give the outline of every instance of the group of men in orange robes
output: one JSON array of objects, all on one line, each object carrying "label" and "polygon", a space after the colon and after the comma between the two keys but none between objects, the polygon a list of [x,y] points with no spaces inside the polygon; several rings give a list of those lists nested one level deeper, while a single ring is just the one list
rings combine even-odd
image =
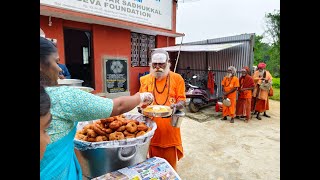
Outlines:
[{"label": "group of men in orange robes", "polygon": [[[245,122],[248,122],[251,118],[251,112],[255,112],[257,120],[261,120],[260,113],[264,112],[263,116],[271,118],[266,114],[266,110],[269,110],[269,105],[268,101],[269,97],[269,91],[272,85],[272,77],[270,73],[265,69],[267,64],[263,63],[258,63],[258,70],[254,72],[253,76],[250,75],[250,69],[246,66],[241,69],[241,77],[239,78],[236,77],[236,68],[232,66],[228,67],[227,76],[224,77],[222,81],[223,93],[223,99],[228,98],[231,103],[230,107],[223,104],[223,118],[220,120],[227,120],[227,116],[231,117],[230,123],[234,123],[234,118],[245,118]],[[237,98],[237,91],[238,93],[238,101]]]}]

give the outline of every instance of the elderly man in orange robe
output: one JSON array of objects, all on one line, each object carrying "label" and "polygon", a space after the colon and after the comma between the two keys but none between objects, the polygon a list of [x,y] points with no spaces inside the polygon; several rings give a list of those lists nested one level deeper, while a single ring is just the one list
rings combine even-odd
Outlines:
[{"label": "elderly man in orange robe", "polygon": [[239,80],[236,76],[236,68],[232,66],[229,66],[227,72],[227,76],[224,77],[221,84],[223,88],[223,98],[227,98],[230,99],[231,105],[228,107],[223,104],[223,118],[220,120],[227,120],[227,116],[230,116],[231,118],[230,123],[234,123],[235,112],[236,108],[236,100],[237,96],[236,92],[238,87],[239,87]]},{"label": "elderly man in orange robe", "polygon": [[[148,92],[153,93],[154,97],[153,105],[164,105],[169,106],[174,109],[182,109],[185,105],[186,98],[185,91],[185,85],[184,80],[181,75],[170,71],[170,67],[169,56],[167,52],[163,50],[156,50],[151,53],[150,74],[140,77],[140,92]],[[158,156],[157,157],[165,158],[176,171],[177,161],[183,157],[183,150],[181,136],[180,132],[180,128],[175,127],[171,126],[170,122],[171,118],[155,118],[154,116],[153,120],[157,123],[157,128],[153,137],[151,141],[149,149],[149,153],[150,157]]]},{"label": "elderly man in orange robe", "polygon": [[250,120],[251,114],[251,108],[252,94],[252,90],[253,90],[255,85],[254,82],[253,78],[250,75],[250,70],[246,65],[241,71],[242,76],[239,78],[239,82],[240,86],[238,89],[239,94],[236,109],[236,118],[243,117],[245,116],[245,122],[247,122]]},{"label": "elderly man in orange robe", "polygon": [[253,78],[255,83],[255,87],[253,93],[254,100],[253,111],[254,109],[257,113],[256,119],[261,120],[260,113],[264,112],[263,116],[270,118],[270,116],[266,114],[266,110],[269,110],[269,99],[268,94],[272,84],[272,77],[269,71],[266,70],[266,64],[264,63],[259,63],[258,66],[258,70],[254,72]]}]

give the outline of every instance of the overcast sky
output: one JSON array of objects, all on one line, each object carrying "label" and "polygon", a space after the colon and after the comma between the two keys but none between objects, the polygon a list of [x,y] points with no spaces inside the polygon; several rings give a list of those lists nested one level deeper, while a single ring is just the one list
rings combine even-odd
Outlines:
[{"label": "overcast sky", "polygon": [[[179,0],[177,12],[177,32],[184,33],[183,43],[229,36],[247,33],[255,33],[261,36],[265,29],[265,14],[280,9],[280,0],[187,0],[183,3]],[[176,38],[176,43],[181,44],[181,38]],[[193,2],[187,2],[189,1],[195,1]]]}]

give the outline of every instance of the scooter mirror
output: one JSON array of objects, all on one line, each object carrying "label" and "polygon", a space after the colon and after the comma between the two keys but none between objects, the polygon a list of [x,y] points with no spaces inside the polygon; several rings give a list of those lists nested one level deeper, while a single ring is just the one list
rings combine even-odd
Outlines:
[{"label": "scooter mirror", "polygon": [[196,74],[195,76],[194,74],[193,79],[197,78]]}]

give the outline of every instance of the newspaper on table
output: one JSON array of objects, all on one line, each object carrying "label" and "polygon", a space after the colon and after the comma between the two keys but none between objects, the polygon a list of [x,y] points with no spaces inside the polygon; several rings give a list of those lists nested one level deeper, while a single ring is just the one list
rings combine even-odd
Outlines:
[{"label": "newspaper on table", "polygon": [[92,180],[160,180],[158,179],[165,180],[181,180],[181,179],[174,169],[172,167],[165,159],[157,157],[152,157],[154,158],[150,158],[145,161],[135,165],[120,169],[116,171],[108,173],[104,175],[95,178]]}]

